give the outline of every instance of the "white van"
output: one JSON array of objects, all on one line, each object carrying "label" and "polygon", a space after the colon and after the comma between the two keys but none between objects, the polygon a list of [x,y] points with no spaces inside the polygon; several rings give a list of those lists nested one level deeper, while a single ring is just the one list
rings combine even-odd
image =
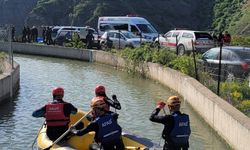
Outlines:
[{"label": "white van", "polygon": [[101,36],[105,31],[112,30],[126,30],[132,32],[138,36],[140,32],[142,35],[142,37],[148,40],[154,41],[158,34],[155,28],[145,19],[141,17],[137,17],[121,16],[115,16],[109,17],[111,16],[107,16],[105,17],[99,17],[98,21],[98,25],[97,30],[98,28],[98,32]]}]

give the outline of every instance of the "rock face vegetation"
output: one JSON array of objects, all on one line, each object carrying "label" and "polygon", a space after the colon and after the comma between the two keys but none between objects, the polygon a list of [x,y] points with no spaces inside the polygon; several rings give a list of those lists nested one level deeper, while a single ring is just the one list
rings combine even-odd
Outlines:
[{"label": "rock face vegetation", "polygon": [[72,25],[83,26],[88,25],[96,28],[98,16],[111,16],[113,15],[117,16],[122,15],[122,16],[130,14],[145,17],[157,28],[159,32],[163,33],[174,28],[187,28],[199,30],[212,30],[221,31],[228,30],[234,34],[245,35],[250,35],[250,26],[248,22],[250,15],[250,0],[209,0],[211,1],[203,0],[170,0],[166,1],[160,0],[142,0],[138,1],[130,0],[115,0],[117,1],[105,0],[100,1],[98,0],[0,0],[0,24],[12,23],[17,27],[21,28],[25,25],[33,26],[34,25]]}]

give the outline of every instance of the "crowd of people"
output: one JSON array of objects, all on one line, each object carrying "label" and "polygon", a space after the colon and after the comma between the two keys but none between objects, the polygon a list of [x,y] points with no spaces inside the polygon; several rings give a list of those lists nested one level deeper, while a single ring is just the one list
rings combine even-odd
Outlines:
[{"label": "crowd of people", "polygon": [[37,42],[38,34],[38,30],[36,26],[34,26],[31,28],[28,26],[24,27],[23,26],[22,35],[22,42]]},{"label": "crowd of people", "polygon": [[[64,137],[63,137],[62,141],[66,141],[71,135],[81,136],[88,133],[88,132],[95,131],[94,142],[88,146],[90,150],[124,150],[125,146],[122,139],[122,130],[121,126],[117,123],[118,118],[118,114],[110,110],[110,107],[120,110],[121,108],[120,102],[117,99],[116,95],[112,95],[112,100],[106,95],[106,91],[104,85],[97,85],[95,89],[95,95],[90,104],[91,110],[87,116],[87,118],[90,122],[85,128],[84,125],[76,127],[74,126],[69,127],[70,119],[70,114],[77,114],[78,109],[70,103],[63,100],[64,94],[64,89],[60,87],[57,87],[52,90],[53,101],[45,105],[41,108],[33,112],[32,117],[44,117],[47,128],[46,133],[49,139],[53,141],[57,140],[59,137],[67,131],[71,131]],[[180,108],[181,102],[178,96],[170,96],[166,103],[162,101],[158,102],[155,109],[149,118],[153,122],[164,124],[164,128],[162,132],[162,137],[165,141],[163,148],[163,150],[187,150],[189,147],[189,137],[191,133],[190,127],[189,116],[186,114],[180,112]],[[170,114],[159,115],[159,113],[162,109],[165,112],[164,108],[167,103],[168,109],[169,107]]]}]

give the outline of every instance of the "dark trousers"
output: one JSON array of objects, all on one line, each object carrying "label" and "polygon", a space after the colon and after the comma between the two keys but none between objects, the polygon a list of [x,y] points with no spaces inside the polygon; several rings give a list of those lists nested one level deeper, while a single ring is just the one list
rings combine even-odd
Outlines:
[{"label": "dark trousers", "polygon": [[[66,132],[68,128],[68,126],[52,126],[48,127],[47,125],[47,128],[46,133],[50,140],[54,141],[59,138],[62,134]],[[65,137],[66,139],[66,136]]]}]

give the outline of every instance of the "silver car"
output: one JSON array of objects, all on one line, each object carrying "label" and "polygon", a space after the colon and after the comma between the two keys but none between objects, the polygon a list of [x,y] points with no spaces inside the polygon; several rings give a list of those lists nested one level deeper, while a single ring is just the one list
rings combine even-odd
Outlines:
[{"label": "silver car", "polygon": [[107,31],[101,36],[100,43],[102,45],[104,45],[106,43],[107,39],[108,36],[109,38],[109,40],[112,41],[112,47],[117,48],[133,47],[132,48],[138,47],[142,44],[141,43],[148,41],[147,40],[143,38],[141,38],[133,34],[132,32],[126,31],[120,30],[122,31],[116,30],[109,30],[111,31]]}]

